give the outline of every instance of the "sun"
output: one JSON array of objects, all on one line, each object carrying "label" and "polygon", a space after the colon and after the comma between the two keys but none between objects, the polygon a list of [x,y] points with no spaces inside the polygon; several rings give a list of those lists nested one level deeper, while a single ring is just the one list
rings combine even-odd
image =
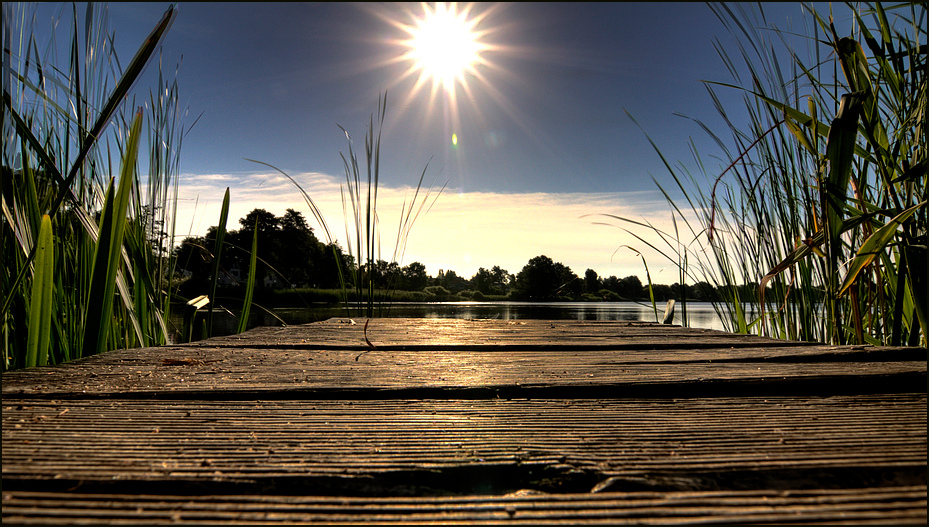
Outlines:
[{"label": "sun", "polygon": [[495,8],[486,9],[480,13],[475,13],[473,3],[460,8],[457,3],[438,3],[433,6],[423,3],[420,9],[405,8],[406,21],[388,18],[389,22],[403,33],[403,37],[391,42],[400,46],[402,51],[392,62],[406,64],[406,70],[400,75],[400,79],[416,78],[412,93],[416,93],[430,85],[433,100],[443,90],[453,102],[459,89],[468,94],[470,81],[486,82],[481,70],[493,67],[485,55],[497,47],[484,41],[494,30],[480,27],[486,23],[486,18]]},{"label": "sun", "polygon": [[451,138],[450,146],[456,150],[468,141],[461,128],[461,118],[464,112],[474,122],[488,121],[485,113],[498,106],[511,117],[518,118],[511,102],[495,85],[501,80],[518,83],[517,79],[499,61],[521,56],[526,50],[506,43],[509,30],[515,25],[506,18],[507,4],[461,4],[456,3],[416,4],[401,3],[388,5],[368,4],[364,9],[388,24],[387,38],[376,37],[371,41],[386,45],[383,58],[375,56],[372,63],[377,68],[388,68],[392,92],[402,94],[399,112],[413,111],[422,112],[422,126],[433,121],[437,113],[444,122],[446,137]]},{"label": "sun", "polygon": [[413,63],[412,67],[432,79],[434,88],[440,85],[447,91],[453,90],[456,82],[465,83],[465,74],[470,72],[480,63],[482,46],[479,40],[479,33],[474,30],[478,20],[468,18],[470,8],[458,13],[456,4],[449,5],[439,4],[432,10],[424,4],[422,18],[416,20],[414,25],[408,30],[411,37],[407,42],[409,49],[407,56]]}]

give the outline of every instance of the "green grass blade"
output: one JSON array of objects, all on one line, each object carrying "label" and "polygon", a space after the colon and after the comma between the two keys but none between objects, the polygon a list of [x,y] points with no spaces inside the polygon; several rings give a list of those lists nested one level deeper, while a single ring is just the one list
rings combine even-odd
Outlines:
[{"label": "green grass blade", "polygon": [[247,281],[245,295],[238,325],[237,334],[246,331],[252,302],[257,272],[257,257],[258,235],[258,224],[256,219],[253,236],[250,259],[249,274]]},{"label": "green grass blade", "polygon": [[827,229],[827,252],[835,246],[842,227],[842,219],[847,197],[858,130],[858,116],[860,112],[861,102],[858,94],[845,94],[827,137],[826,156],[829,163],[829,171],[822,185],[823,218],[825,218]]},{"label": "green grass blade", "polygon": [[642,254],[636,249],[627,245],[621,245],[617,250],[624,247],[630,249],[638,255],[642,261],[645,268],[647,281],[647,287],[650,299],[657,323],[660,321],[657,306],[654,295],[653,286],[646,260]]},{"label": "green grass blade", "polygon": [[44,168],[62,185],[64,184],[63,178],[51,158],[46,151],[41,141],[34,135],[29,127],[12,106],[12,96],[4,89],[3,95],[5,110],[5,114],[9,115],[14,121],[17,134],[27,143],[39,158],[40,164]]},{"label": "green grass blade", "polygon": [[224,196],[219,222],[217,227],[210,278],[211,282],[210,297],[210,302],[208,310],[207,332],[205,336],[212,336],[213,308],[215,304],[218,282],[220,266],[220,262],[226,230],[230,200],[230,190],[227,186]]},{"label": "green grass blade", "polygon": [[119,188],[114,197],[112,180],[109,185],[101,219],[88,298],[87,315],[85,322],[82,355],[86,356],[104,351],[110,327],[118,272],[121,260],[122,244],[127,222],[126,214],[131,193],[141,130],[142,115],[139,111],[134,119],[127,143],[120,176]]},{"label": "green grass blade", "polygon": [[[912,300],[914,314],[923,334],[923,342],[926,342],[926,338],[929,334],[929,293],[929,278],[926,270],[929,266],[929,258],[927,258],[927,249],[925,245],[921,246],[912,245],[903,248],[907,265],[907,281],[908,289],[912,292],[909,296]],[[910,341],[911,345],[916,345],[916,324],[912,324]]]},{"label": "green grass blade", "polygon": [[926,205],[926,201],[905,210],[876,231],[863,243],[851,264],[844,280],[837,294],[841,296],[846,293],[862,270],[873,262],[876,257],[883,251],[892,240],[899,227],[920,208]]},{"label": "green grass blade", "polygon": [[32,287],[25,367],[42,366],[47,364],[49,345],[52,331],[51,316],[53,308],[53,300],[55,252],[51,221],[49,215],[43,215],[41,222],[35,260],[35,270]]},{"label": "green grass blade", "polygon": [[56,213],[66,195],[71,192],[71,186],[77,174],[83,166],[85,159],[122,102],[144,70],[162,38],[170,27],[176,15],[176,9],[172,5],[165,13],[162,19],[148,36],[141,46],[111,93],[104,107],[84,141],[72,167],[51,209],[52,216]]},{"label": "green grass blade", "polygon": [[824,228],[826,233],[825,246],[828,259],[827,276],[826,320],[830,328],[828,332],[830,339],[839,344],[843,343],[841,306],[837,301],[839,265],[842,255],[842,244],[840,237],[854,158],[861,102],[860,93],[843,94],[840,107],[831,125],[826,144],[827,173],[820,181],[820,195]]}]

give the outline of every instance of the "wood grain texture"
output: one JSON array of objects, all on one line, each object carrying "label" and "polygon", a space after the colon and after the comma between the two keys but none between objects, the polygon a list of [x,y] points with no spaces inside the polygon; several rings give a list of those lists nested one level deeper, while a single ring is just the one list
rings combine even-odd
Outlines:
[{"label": "wood grain texture", "polygon": [[[553,474],[572,474],[585,491],[611,477],[629,477],[623,484],[648,486],[655,473],[675,474],[680,480],[666,485],[705,488],[740,487],[738,471],[793,471],[829,467],[839,472],[867,467],[926,468],[926,397],[893,395],[819,398],[766,398],[654,400],[552,400],[350,401],[151,402],[97,401],[49,403],[4,400],[3,469],[4,480],[33,478],[102,485],[124,479],[167,480],[179,478],[250,484],[257,478],[287,478],[290,486],[302,479],[310,486],[321,476],[370,478],[373,473],[402,479],[418,471],[447,475],[463,467],[497,470],[497,478],[518,480],[527,471],[557,466]],[[696,472],[714,475],[691,477]]]},{"label": "wood grain texture", "polygon": [[926,349],[911,348],[834,347],[667,326],[610,322],[377,319],[369,323],[367,345],[362,323],[337,320],[286,328],[264,328],[189,345],[118,351],[59,366],[3,374],[2,441],[4,523],[156,523],[168,521],[216,523],[637,523],[774,522],[926,523]]},{"label": "wood grain texture", "polygon": [[771,491],[640,492],[589,494],[555,494],[521,493],[499,496],[376,498],[309,496],[239,495],[198,496],[168,495],[83,494],[4,491],[4,520],[13,523],[79,523],[95,517],[95,522],[151,524],[179,523],[234,524],[357,524],[362,523],[428,525],[442,524],[477,525],[521,524],[539,525],[670,524],[768,523],[926,524],[926,486],[843,490]]},{"label": "wood grain texture", "polygon": [[245,397],[283,393],[287,396],[308,397],[315,391],[323,391],[326,397],[344,397],[346,392],[398,391],[397,396],[437,396],[444,390],[508,388],[507,395],[521,395],[511,389],[531,390],[570,388],[568,396],[576,397],[579,390],[589,389],[592,396],[637,395],[687,395],[727,382],[774,389],[784,383],[801,382],[834,390],[868,389],[869,382],[917,390],[926,383],[926,351],[915,348],[878,348],[867,346],[826,346],[774,340],[707,330],[615,322],[479,321],[436,319],[380,319],[371,325],[368,332],[376,350],[365,344],[362,324],[351,325],[337,318],[327,322],[282,328],[258,328],[242,335],[217,338],[192,345],[118,351],[61,366],[8,373],[3,378],[3,396],[37,395],[54,397],[81,396],[187,397],[220,394],[227,397],[244,392]]}]

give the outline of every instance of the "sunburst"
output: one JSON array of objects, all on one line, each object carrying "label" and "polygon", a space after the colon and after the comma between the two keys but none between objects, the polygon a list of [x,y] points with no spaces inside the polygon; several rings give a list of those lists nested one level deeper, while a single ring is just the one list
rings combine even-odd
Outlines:
[{"label": "sunburst", "polygon": [[475,84],[491,91],[491,96],[496,99],[499,95],[493,89],[487,77],[488,72],[497,70],[490,57],[493,53],[501,51],[501,47],[488,41],[490,36],[500,28],[489,27],[489,22],[499,5],[495,5],[480,12],[471,3],[461,7],[456,3],[440,3],[433,6],[423,3],[418,7],[404,7],[402,13],[391,15],[382,11],[377,15],[402,32],[402,37],[389,41],[392,45],[400,47],[401,52],[382,64],[403,64],[405,68],[394,81],[399,83],[411,78],[416,79],[402,106],[407,107],[423,91],[429,92],[429,108],[433,108],[440,95],[447,101],[445,107],[454,122],[458,119],[458,96],[463,94],[474,103],[475,97],[473,91]]},{"label": "sunburst", "polygon": [[409,47],[403,58],[411,62],[409,73],[418,72],[420,79],[417,84],[423,84],[427,79],[431,79],[433,92],[441,87],[448,92],[454,91],[456,83],[465,86],[469,75],[474,76],[477,72],[477,68],[482,62],[481,54],[488,47],[480,41],[480,33],[476,28],[481,19],[469,18],[470,6],[459,12],[456,5],[437,4],[433,10],[424,4],[422,17],[415,20],[414,25],[404,28],[411,37],[402,43]]}]

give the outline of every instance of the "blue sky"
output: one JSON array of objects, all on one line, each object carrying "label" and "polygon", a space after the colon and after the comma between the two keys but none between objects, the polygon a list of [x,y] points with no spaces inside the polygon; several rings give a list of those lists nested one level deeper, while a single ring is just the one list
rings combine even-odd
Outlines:
[{"label": "blue sky", "polygon": [[[345,243],[339,187],[345,176],[339,152],[346,152],[347,141],[337,125],[347,128],[359,148],[381,93],[389,92],[382,144],[383,258],[390,259],[399,206],[428,163],[426,181],[448,186],[431,211],[414,226],[402,263],[422,261],[433,276],[442,267],[469,278],[478,268],[499,265],[515,273],[531,258],[543,253],[570,266],[579,276],[589,267],[604,276],[645,275],[641,260],[631,251],[613,252],[622,245],[644,246],[621,230],[595,225],[583,214],[623,214],[659,223],[671,218],[652,178],[671,186],[666,169],[646,138],[647,133],[670,161],[689,163],[692,139],[712,171],[720,171],[728,162],[689,116],[724,131],[702,80],[732,81],[713,44],[731,47],[732,37],[709,7],[701,3],[534,3],[458,5],[456,9],[481,18],[475,29],[484,32],[483,64],[465,78],[471,97],[458,86],[454,106],[445,91],[415,90],[416,75],[403,76],[410,63],[397,60],[408,49],[397,41],[410,37],[399,26],[412,26],[425,9],[419,4],[275,3],[182,3],[162,46],[166,71],[180,61],[178,77],[188,125],[201,116],[184,140],[181,157],[179,232],[201,233],[216,221],[224,187],[232,187],[232,222],[259,206],[281,215],[288,206],[312,216],[292,185],[245,158],[267,162],[294,176],[320,205],[336,240]],[[109,4],[109,18],[121,56],[126,63],[169,5],[153,2]],[[798,3],[764,3],[768,24],[801,32],[812,23]],[[40,7],[37,28],[58,11],[60,3]],[[721,88],[737,117],[742,94]],[[667,263],[649,252],[653,273]],[[673,283],[677,274],[670,271],[655,281]]]},{"label": "blue sky", "polygon": [[[166,63],[183,56],[179,78],[192,115],[205,114],[185,142],[183,166],[192,173],[249,173],[256,169],[244,157],[265,161],[290,172],[343,173],[338,151],[346,146],[337,123],[361,138],[381,92],[390,92],[384,140],[388,184],[410,181],[432,157],[431,171],[463,191],[522,192],[602,192],[652,189],[647,173],[661,174],[642,131],[624,114],[627,109],[673,158],[687,156],[687,138],[702,136],[695,124],[673,114],[680,113],[714,122],[716,117],[701,79],[730,80],[713,47],[713,38],[728,39],[728,34],[709,8],[703,3],[645,4],[626,3],[552,4],[519,3],[497,7],[481,24],[496,30],[491,38],[507,49],[486,52],[487,59],[501,70],[487,72],[488,83],[505,97],[504,105],[494,101],[480,83],[473,83],[477,104],[459,104],[462,128],[452,131],[442,108],[445,96],[431,102],[423,91],[406,109],[399,108],[413,85],[412,79],[396,82],[406,65],[383,65],[405,50],[389,41],[404,36],[364,4],[181,3],[176,20],[163,44]],[[111,3],[110,16],[118,41],[130,48],[147,27],[157,22],[166,5]],[[767,6],[772,20],[800,19],[800,4]],[[381,11],[409,24],[407,9],[420,10],[417,4],[379,7]],[[449,133],[457,133],[461,148],[452,150]]]}]

